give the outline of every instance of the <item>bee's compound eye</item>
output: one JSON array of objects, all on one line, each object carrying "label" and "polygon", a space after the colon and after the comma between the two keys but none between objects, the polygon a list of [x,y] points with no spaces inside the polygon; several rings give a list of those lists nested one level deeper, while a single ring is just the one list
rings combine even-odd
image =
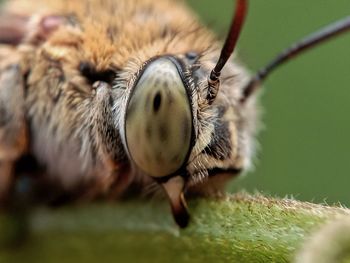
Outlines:
[{"label": "bee's compound eye", "polygon": [[190,102],[185,87],[178,70],[173,61],[164,57],[151,62],[144,71],[133,89],[129,102],[127,106],[125,124],[125,134],[128,151],[132,159],[141,170],[154,177],[160,177],[169,175],[177,171],[184,163],[190,149],[192,126],[192,116]]}]

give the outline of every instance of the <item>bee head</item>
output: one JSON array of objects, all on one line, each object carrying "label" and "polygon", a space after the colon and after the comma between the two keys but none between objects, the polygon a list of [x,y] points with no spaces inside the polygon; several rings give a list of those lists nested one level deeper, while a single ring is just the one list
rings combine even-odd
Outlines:
[{"label": "bee head", "polygon": [[[128,93],[123,116],[122,131],[124,144],[130,159],[139,170],[153,178],[163,186],[169,197],[175,219],[180,226],[186,226],[189,218],[183,193],[188,188],[204,181],[209,175],[238,173],[242,168],[243,163],[238,153],[238,141],[237,122],[240,118],[236,111],[235,101],[238,102],[236,91],[232,92],[229,85],[240,85],[242,70],[234,67],[228,67],[223,73],[222,89],[219,93],[219,78],[222,69],[232,52],[245,16],[246,1],[242,0],[238,2],[235,20],[229,36],[229,44],[225,44],[218,63],[210,75],[217,57],[217,53],[212,57],[190,52],[183,54],[164,55],[151,58],[139,69]],[[238,73],[238,78],[231,77]]]},{"label": "bee head", "polygon": [[124,116],[121,127],[124,145],[129,156],[137,168],[162,184],[169,197],[176,222],[183,227],[187,225],[189,218],[183,193],[187,190],[215,191],[226,179],[249,167],[252,154],[254,150],[254,139],[256,131],[256,117],[255,92],[262,82],[275,68],[299,54],[323,41],[350,29],[350,21],[349,17],[313,34],[285,50],[249,80],[248,75],[238,63],[227,62],[233,52],[245,19],[248,0],[237,0],[236,12],[227,37],[221,52],[205,52],[198,54],[194,52],[157,56],[145,62],[141,68],[130,82],[121,116]]}]

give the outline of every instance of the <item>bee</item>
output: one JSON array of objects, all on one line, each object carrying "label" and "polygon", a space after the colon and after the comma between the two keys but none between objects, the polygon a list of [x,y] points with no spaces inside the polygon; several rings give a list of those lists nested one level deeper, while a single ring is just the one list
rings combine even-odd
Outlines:
[{"label": "bee", "polygon": [[142,0],[35,1],[15,0],[6,3],[0,17],[0,201],[5,207],[25,191],[22,186],[31,187],[43,203],[52,204],[74,200],[90,200],[98,198],[118,198],[134,192],[141,194],[147,189],[163,189],[168,196],[175,221],[182,228],[190,221],[184,194],[214,194],[222,189],[228,180],[249,169],[255,149],[255,139],[258,128],[257,91],[261,83],[273,69],[305,50],[350,28],[350,18],[345,19],[303,40],[285,51],[251,78],[244,67],[235,59],[229,59],[234,50],[246,16],[249,0],[237,0],[235,14],[223,48],[212,33],[198,21],[182,2],[167,0],[158,1]]}]

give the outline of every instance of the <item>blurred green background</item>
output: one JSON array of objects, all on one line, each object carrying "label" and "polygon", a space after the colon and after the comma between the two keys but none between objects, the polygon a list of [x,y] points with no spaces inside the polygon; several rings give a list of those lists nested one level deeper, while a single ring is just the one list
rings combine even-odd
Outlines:
[{"label": "blurred green background", "polygon": [[[264,85],[265,90],[261,101],[264,111],[263,122],[265,127],[258,138],[261,146],[255,162],[255,171],[231,183],[230,190],[235,191],[239,189],[257,190],[274,195],[281,196],[292,195],[299,199],[317,202],[325,201],[331,203],[339,201],[348,206],[350,205],[350,174],[349,170],[350,158],[350,33],[322,45],[283,66],[271,75]],[[289,44],[324,25],[350,14],[350,0],[310,0],[306,1],[278,0],[251,0],[248,18],[239,43],[239,57],[253,73]],[[233,11],[234,1],[188,0],[192,7],[200,16],[204,23],[215,30],[221,38],[225,37]]]}]

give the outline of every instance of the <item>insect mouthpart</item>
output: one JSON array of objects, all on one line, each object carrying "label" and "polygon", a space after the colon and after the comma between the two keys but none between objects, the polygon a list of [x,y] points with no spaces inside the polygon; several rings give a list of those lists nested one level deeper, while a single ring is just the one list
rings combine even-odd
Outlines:
[{"label": "insect mouthpart", "polygon": [[175,58],[169,56],[157,58],[149,62],[141,73],[138,79],[132,89],[126,106],[125,121],[125,130],[124,130],[126,146],[130,158],[139,170],[154,178],[162,184],[169,197],[175,219],[180,226],[186,226],[189,218],[183,194],[183,190],[185,186],[185,178],[183,178],[185,167],[191,148],[192,143],[191,140],[193,132],[192,110],[190,100],[184,79],[183,79],[181,67]]}]

